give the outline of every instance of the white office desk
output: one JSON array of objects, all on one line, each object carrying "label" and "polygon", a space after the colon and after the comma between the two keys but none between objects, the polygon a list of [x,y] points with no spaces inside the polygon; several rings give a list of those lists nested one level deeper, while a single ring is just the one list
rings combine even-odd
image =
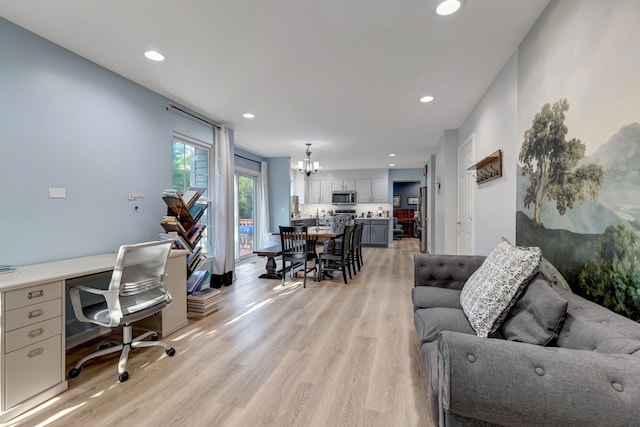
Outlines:
[{"label": "white office desk", "polygon": [[[66,339],[65,324],[65,285],[67,280],[98,273],[111,271],[115,265],[116,253],[111,253],[18,267],[15,273],[0,276],[0,422],[6,421],[40,404],[67,389],[65,366]],[[188,324],[186,313],[186,251],[172,251],[167,267],[167,284],[173,296],[172,303],[163,311],[172,310],[171,321],[173,331]]]}]

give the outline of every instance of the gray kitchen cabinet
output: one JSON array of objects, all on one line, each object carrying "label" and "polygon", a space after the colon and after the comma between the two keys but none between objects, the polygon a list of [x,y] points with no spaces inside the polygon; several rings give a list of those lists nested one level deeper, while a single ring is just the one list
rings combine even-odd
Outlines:
[{"label": "gray kitchen cabinet", "polygon": [[356,223],[363,223],[363,229],[361,244],[367,246],[388,246],[388,241],[389,219],[356,219]]},{"label": "gray kitchen cabinet", "polygon": [[370,240],[369,244],[373,246],[388,246],[388,239],[389,219],[372,219],[370,227]]}]

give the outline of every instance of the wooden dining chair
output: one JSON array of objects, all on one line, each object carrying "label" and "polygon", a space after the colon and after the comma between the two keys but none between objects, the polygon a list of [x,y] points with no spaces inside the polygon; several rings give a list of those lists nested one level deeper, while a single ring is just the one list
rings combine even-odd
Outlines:
[{"label": "wooden dining chair", "polygon": [[356,223],[354,229],[351,240],[352,242],[350,256],[351,264],[353,268],[354,273],[356,273],[356,266],[358,271],[360,271],[362,266],[361,251],[361,244],[363,228],[363,223]]},{"label": "wooden dining chair", "polygon": [[336,237],[336,244],[332,250],[326,250],[318,254],[319,260],[319,280],[322,280],[325,272],[341,271],[343,276],[344,283],[347,284],[347,271],[349,274],[349,279],[352,279],[350,254],[351,252],[351,238],[353,233],[354,227],[353,225],[349,225],[344,228],[344,232],[340,235]]},{"label": "wooden dining chair", "polygon": [[[306,226],[279,226],[280,232],[283,265],[282,272],[282,284],[284,285],[288,270],[291,274],[292,280],[296,271],[303,270],[303,287],[306,287],[306,283],[307,273],[313,269],[315,278],[317,275],[317,255],[315,251],[315,243],[311,249]],[[308,261],[313,261],[313,266],[308,268]]]}]

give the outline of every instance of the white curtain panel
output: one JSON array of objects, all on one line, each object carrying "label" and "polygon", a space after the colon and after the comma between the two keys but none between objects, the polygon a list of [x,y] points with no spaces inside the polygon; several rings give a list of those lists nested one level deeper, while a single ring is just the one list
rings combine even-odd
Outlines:
[{"label": "white curtain panel", "polygon": [[270,229],[268,186],[268,163],[263,161],[261,164],[261,171],[259,179],[258,186],[256,193],[257,220],[256,241],[255,243],[257,248],[269,247]]},{"label": "white curtain panel", "polygon": [[213,251],[214,255],[213,274],[218,275],[224,275],[233,271],[235,262],[234,243],[234,178],[233,152],[230,141],[228,129],[224,126],[216,129],[215,147],[214,151],[215,161],[215,178],[213,184],[214,191],[213,204]]}]

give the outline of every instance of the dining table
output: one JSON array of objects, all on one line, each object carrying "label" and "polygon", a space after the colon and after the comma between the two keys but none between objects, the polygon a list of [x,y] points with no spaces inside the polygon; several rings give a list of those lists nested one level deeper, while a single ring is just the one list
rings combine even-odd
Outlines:
[{"label": "dining table", "polygon": [[[267,258],[266,264],[265,266],[266,272],[260,275],[259,278],[276,279],[282,279],[282,270],[276,270],[277,266],[275,259],[278,256],[282,255],[281,245],[279,244],[254,250],[253,253]],[[311,226],[307,228],[308,240],[315,246],[319,240],[323,242],[334,238],[342,233],[342,229],[338,228],[322,226]],[[279,237],[279,232],[275,232],[271,234]]]}]

